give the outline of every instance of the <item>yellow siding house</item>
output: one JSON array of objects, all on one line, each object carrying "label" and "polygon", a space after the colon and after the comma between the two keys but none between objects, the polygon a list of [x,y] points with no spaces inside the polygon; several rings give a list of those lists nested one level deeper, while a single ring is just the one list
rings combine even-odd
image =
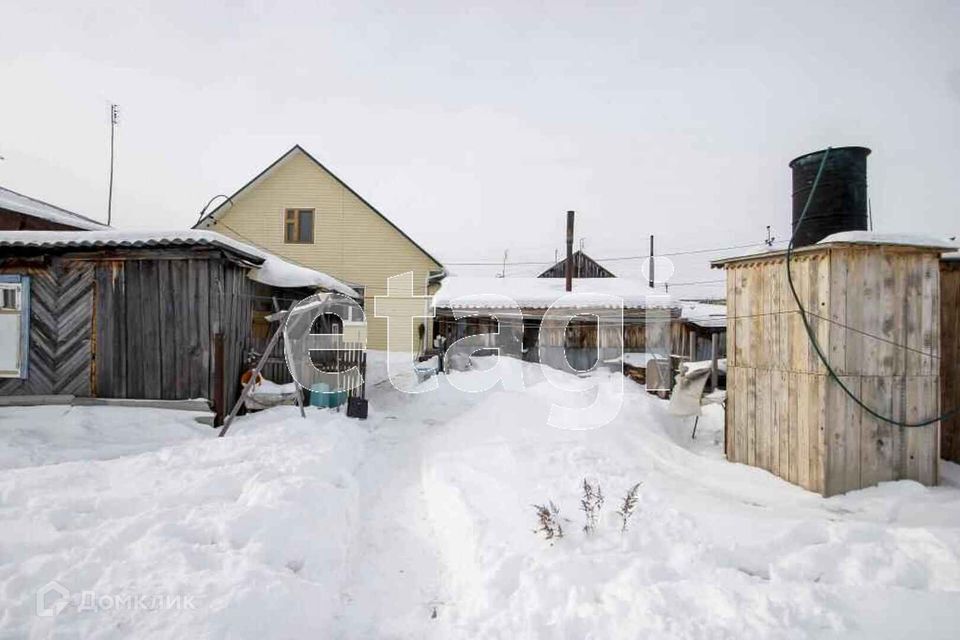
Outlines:
[{"label": "yellow siding house", "polygon": [[[413,296],[425,296],[435,288],[430,286],[444,276],[444,269],[438,261],[369,203],[301,147],[296,145],[198,222],[195,228],[210,229],[258,246],[298,264],[327,273],[363,291],[366,314],[368,349],[387,349],[387,319],[374,317],[374,297],[387,295],[387,278],[407,272],[413,272]],[[431,320],[418,319],[399,333],[409,336],[412,349],[418,350],[423,340],[429,345]],[[425,314],[427,309],[424,299],[412,297],[399,303],[419,314]],[[424,326],[422,340],[419,327]]]}]

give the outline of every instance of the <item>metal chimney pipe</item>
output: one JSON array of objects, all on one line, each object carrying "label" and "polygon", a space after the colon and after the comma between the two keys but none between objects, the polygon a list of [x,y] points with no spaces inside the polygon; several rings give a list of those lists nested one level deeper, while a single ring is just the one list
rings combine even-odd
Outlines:
[{"label": "metal chimney pipe", "polygon": [[575,212],[571,210],[567,212],[566,248],[567,255],[565,269],[565,288],[567,292],[572,292],[572,284],[573,264],[572,260],[573,248],[574,220]]}]

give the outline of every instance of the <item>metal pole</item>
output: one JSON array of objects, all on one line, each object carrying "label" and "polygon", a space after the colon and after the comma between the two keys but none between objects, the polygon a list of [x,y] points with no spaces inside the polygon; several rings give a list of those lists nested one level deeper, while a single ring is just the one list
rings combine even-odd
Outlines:
[{"label": "metal pole", "polygon": [[225,412],[224,381],[224,337],[222,333],[216,333],[214,336],[214,392],[213,390],[215,415],[214,422],[214,427],[222,427]]},{"label": "metal pole", "polygon": [[655,278],[654,255],[654,235],[650,235],[650,245],[649,268],[649,287],[653,288],[655,284]]},{"label": "metal pole", "polygon": [[223,426],[218,437],[224,437],[247,395],[256,382],[256,379],[266,362],[283,332],[286,322],[289,317],[289,313],[279,325],[277,330],[271,338],[264,351],[249,380],[244,387],[237,401],[233,407],[230,413],[224,421]]},{"label": "metal pole", "polygon": [[114,152],[115,146],[114,142],[118,113],[118,105],[111,103],[111,125],[110,148],[110,163],[108,189],[108,210],[107,225],[111,225],[112,215],[112,197],[114,170]]},{"label": "metal pole", "polygon": [[565,287],[567,292],[572,292],[572,286],[573,262],[572,258],[573,248],[574,220],[575,212],[571,210],[567,212],[566,248],[567,256],[566,260],[565,277]]},{"label": "metal pole", "polygon": [[711,388],[715,391],[718,386],[718,334],[714,332],[711,336],[711,348],[712,352],[711,359]]}]

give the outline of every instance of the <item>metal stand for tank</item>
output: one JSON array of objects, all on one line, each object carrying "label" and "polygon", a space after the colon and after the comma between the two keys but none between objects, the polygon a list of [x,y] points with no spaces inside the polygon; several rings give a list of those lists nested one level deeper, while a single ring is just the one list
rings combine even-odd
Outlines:
[{"label": "metal stand for tank", "polygon": [[[237,401],[226,418],[220,431],[217,437],[224,437],[228,431],[229,427],[249,393],[255,384],[261,370],[266,363],[269,357],[280,338],[286,325],[288,313],[282,319],[263,352],[250,378],[245,385]],[[300,390],[298,389],[295,395],[295,400],[302,417],[306,417]]]}]

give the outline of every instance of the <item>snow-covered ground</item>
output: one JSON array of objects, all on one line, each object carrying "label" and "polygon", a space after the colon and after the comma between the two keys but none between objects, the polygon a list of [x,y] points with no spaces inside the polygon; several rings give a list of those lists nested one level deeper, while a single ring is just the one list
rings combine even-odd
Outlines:
[{"label": "snow-covered ground", "polygon": [[[894,483],[825,500],[756,469],[723,461],[720,409],[712,406],[691,441],[691,421],[667,415],[665,404],[625,379],[625,402],[614,423],[592,431],[559,430],[546,425],[551,403],[567,404],[583,398],[552,386],[533,365],[522,364],[526,390],[467,394],[440,377],[438,390],[405,395],[385,381],[382,359],[371,357],[370,418],[362,423],[327,409],[309,409],[306,421],[290,406],[239,419],[224,440],[183,412],[91,407],[0,408],[0,637],[383,638],[894,637],[955,638],[960,627],[960,467],[943,463],[943,486],[929,489],[912,482]],[[601,485],[606,501],[595,533],[584,534],[580,484],[588,475]],[[551,542],[537,535],[534,505],[551,500],[559,506],[565,537]],[[615,512],[626,490],[640,481],[639,504],[625,533]],[[66,605],[55,615],[38,617],[36,591],[54,580],[71,595],[48,594],[43,604]],[[613,374],[598,372],[579,383],[586,386]],[[450,374],[462,386],[479,373]]]}]

